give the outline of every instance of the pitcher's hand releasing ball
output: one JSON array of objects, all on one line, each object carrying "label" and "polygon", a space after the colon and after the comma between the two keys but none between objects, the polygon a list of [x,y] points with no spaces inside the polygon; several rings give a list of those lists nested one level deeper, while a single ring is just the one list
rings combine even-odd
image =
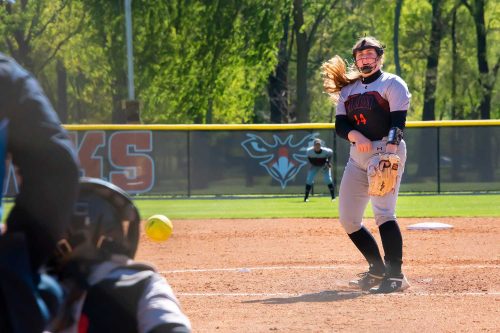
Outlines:
[{"label": "pitcher's hand releasing ball", "polygon": [[148,237],[152,240],[158,242],[162,242],[167,241],[170,237],[173,231],[173,225],[171,221],[167,217],[163,215],[154,215],[147,219],[145,226],[145,232]]}]

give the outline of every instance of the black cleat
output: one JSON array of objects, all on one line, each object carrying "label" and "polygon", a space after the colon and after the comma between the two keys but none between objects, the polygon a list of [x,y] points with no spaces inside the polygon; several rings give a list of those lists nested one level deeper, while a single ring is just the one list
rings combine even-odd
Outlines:
[{"label": "black cleat", "polygon": [[378,286],[384,280],[384,276],[383,274],[379,275],[372,273],[368,272],[365,272],[358,274],[359,279],[349,281],[349,285],[350,287],[359,289],[363,291],[367,291],[374,287]]},{"label": "black cleat", "polygon": [[389,276],[385,277],[378,288],[371,288],[369,293],[378,294],[384,294],[403,291],[409,288],[411,286],[405,276],[401,274],[402,275],[389,277]]}]

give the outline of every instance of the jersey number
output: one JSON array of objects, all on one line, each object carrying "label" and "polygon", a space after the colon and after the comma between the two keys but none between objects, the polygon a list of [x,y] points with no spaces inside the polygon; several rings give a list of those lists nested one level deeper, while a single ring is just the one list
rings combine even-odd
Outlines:
[{"label": "jersey number", "polygon": [[362,113],[361,114],[360,113],[358,118],[358,115],[355,115],[354,116],[355,121],[356,119],[356,124],[359,125],[362,123],[365,125],[366,125],[366,119]]}]

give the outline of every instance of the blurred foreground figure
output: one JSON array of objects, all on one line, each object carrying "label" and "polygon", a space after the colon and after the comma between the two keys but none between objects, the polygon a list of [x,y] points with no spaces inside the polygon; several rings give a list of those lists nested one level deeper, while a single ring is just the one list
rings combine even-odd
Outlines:
[{"label": "blurred foreground figure", "polygon": [[76,151],[44,92],[32,75],[12,59],[0,53],[0,185],[3,194],[3,181],[6,175],[5,164],[7,156],[11,157],[20,178],[19,193],[6,221],[6,230],[0,236],[0,333],[38,333],[42,331],[56,311],[61,301],[61,290],[56,281],[41,273],[45,262],[52,254],[67,227],[76,197],[78,182],[78,167]]},{"label": "blurred foreground figure", "polygon": [[80,182],[80,190],[75,208],[65,240],[60,243],[60,251],[50,264],[54,273],[58,275],[66,290],[66,303],[59,317],[55,322],[52,331],[70,333],[107,333],[112,332],[143,333],[186,333],[191,332],[190,320],[182,313],[179,303],[167,281],[150,265],[133,261],[138,246],[140,230],[140,220],[139,213],[129,197],[123,190],[108,182],[93,178],[82,178]]}]

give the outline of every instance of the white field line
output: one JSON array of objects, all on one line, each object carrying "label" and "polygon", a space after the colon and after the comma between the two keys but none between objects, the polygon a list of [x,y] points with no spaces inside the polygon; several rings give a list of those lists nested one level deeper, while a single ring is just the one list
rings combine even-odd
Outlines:
[{"label": "white field line", "polygon": [[[311,294],[281,293],[209,293],[181,292],[177,292],[176,295],[186,297],[292,297],[311,296]],[[367,296],[374,297],[395,297],[402,296],[406,297],[417,296],[431,296],[446,297],[469,296],[478,297],[491,296],[495,297],[500,296],[500,292],[494,291],[488,292],[453,292],[443,293],[421,292],[409,292],[386,294],[381,295],[379,294],[374,295],[366,294]],[[318,293],[318,297],[320,297],[320,293]]]},{"label": "white field line", "polygon": [[[272,266],[250,267],[226,268],[191,269],[182,269],[161,271],[158,273],[165,274],[190,273],[224,272],[246,272],[264,270],[330,270],[353,269],[361,269],[366,268],[366,265],[342,265],[322,266]],[[490,264],[481,264],[459,265],[454,265],[424,264],[426,268],[439,269],[485,269],[483,268],[492,269],[500,269],[500,265]],[[417,266],[405,265],[405,269],[411,269]]]}]

